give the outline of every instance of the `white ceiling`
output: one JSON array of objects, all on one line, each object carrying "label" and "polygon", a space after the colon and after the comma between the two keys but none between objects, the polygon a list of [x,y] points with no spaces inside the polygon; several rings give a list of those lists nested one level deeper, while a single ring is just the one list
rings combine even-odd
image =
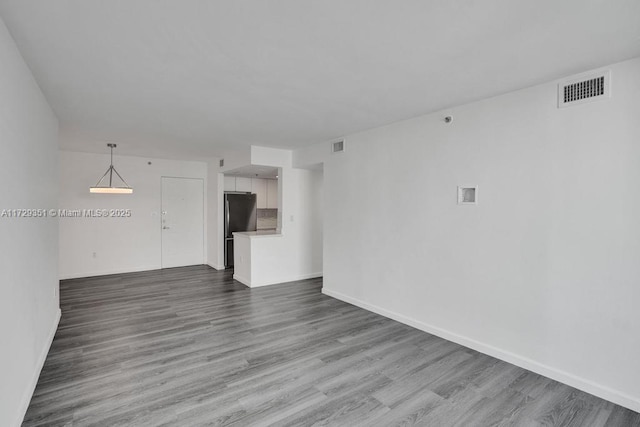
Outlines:
[{"label": "white ceiling", "polygon": [[119,154],[182,158],[219,155],[240,145],[298,147],[491,96],[640,55],[640,0],[333,0],[223,1],[185,0],[165,2],[154,0],[0,0],[0,13],[61,122],[62,148],[104,153],[106,141],[118,141]]}]

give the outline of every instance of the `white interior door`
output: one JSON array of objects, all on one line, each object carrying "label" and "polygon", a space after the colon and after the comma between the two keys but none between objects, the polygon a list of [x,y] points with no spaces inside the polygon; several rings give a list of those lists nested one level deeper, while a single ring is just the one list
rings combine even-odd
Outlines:
[{"label": "white interior door", "polygon": [[173,267],[204,264],[204,243],[203,212],[204,208],[203,191],[203,179],[162,177],[161,221],[162,247],[162,268],[169,268]]}]

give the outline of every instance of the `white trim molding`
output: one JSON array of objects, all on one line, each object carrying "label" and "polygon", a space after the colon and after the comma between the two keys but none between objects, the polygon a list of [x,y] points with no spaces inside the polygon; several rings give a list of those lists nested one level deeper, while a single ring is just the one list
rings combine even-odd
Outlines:
[{"label": "white trim molding", "polygon": [[40,375],[50,349],[58,327],[61,316],[61,309],[58,307],[54,321],[48,334],[46,344],[43,348],[38,358],[34,372],[28,387],[22,397],[19,409],[17,413],[18,418],[13,425],[18,426],[22,424],[30,403]]},{"label": "white trim molding", "polygon": [[402,323],[431,334],[499,359],[517,366],[547,377],[635,411],[640,413],[640,400],[634,397],[559,369],[543,364],[528,358],[475,340],[435,326],[408,317],[400,314],[329,289],[323,288],[321,293]]},{"label": "white trim molding", "polygon": [[233,279],[236,280],[245,285],[252,288],[280,284],[302,280],[321,277],[323,276],[323,272],[317,272],[315,273],[311,273],[293,276],[287,276],[276,279],[278,280],[260,281],[252,281],[245,278],[234,273]]}]

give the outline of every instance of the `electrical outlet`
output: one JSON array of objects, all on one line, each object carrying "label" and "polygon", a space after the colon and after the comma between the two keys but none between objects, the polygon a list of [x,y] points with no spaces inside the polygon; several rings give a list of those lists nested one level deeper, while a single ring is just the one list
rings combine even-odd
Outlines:
[{"label": "electrical outlet", "polygon": [[93,252],[92,255],[93,258],[97,258],[97,253],[95,252]]}]

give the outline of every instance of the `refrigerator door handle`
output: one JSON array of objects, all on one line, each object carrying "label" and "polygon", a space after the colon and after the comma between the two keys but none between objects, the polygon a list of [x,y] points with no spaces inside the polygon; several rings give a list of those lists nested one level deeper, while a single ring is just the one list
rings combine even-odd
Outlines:
[{"label": "refrigerator door handle", "polygon": [[226,215],[225,222],[225,237],[229,237],[229,222],[230,218],[229,203],[228,199],[225,198],[225,211]]}]

